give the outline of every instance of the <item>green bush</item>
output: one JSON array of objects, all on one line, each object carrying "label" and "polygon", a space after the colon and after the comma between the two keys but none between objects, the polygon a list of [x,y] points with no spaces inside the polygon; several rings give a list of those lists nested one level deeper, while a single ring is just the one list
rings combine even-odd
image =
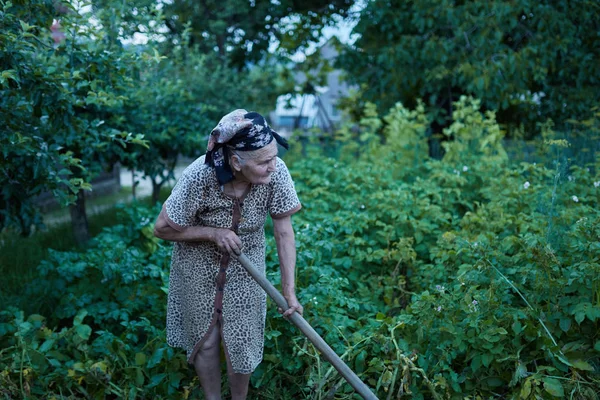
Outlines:
[{"label": "green bush", "polygon": [[[362,124],[358,135],[334,145],[335,159],[327,156],[333,149],[308,144],[285,155],[305,210],[294,218],[297,246],[297,282],[299,299],[305,306],[305,318],[381,398],[569,398],[598,399],[600,360],[599,322],[600,318],[600,211],[600,178],[598,165],[577,166],[560,157],[560,142],[548,142],[557,157],[549,164],[510,163],[501,147],[501,135],[491,114],[479,114],[477,103],[467,98],[457,104],[456,124],[449,127],[455,140],[447,146],[448,157],[440,161],[428,160],[415,141],[422,143],[422,117],[399,106],[378,123],[375,114]],[[0,319],[0,380],[6,396],[52,397],[178,398],[196,395],[199,386],[181,351],[168,348],[165,342],[164,323],[170,247],[151,237],[151,222],[159,209],[125,208],[121,224],[104,231],[85,254],[55,252],[40,265],[41,280],[33,284],[28,295],[46,296],[56,311],[46,319],[38,315],[26,317],[16,309],[3,310]],[[298,330],[278,316],[275,305],[269,305],[264,360],[253,375],[250,398],[357,397]],[[268,234],[267,275],[272,282],[279,283],[276,252],[273,239]],[[402,132],[420,132],[402,140]],[[387,144],[381,144],[379,132],[383,131]]]}]

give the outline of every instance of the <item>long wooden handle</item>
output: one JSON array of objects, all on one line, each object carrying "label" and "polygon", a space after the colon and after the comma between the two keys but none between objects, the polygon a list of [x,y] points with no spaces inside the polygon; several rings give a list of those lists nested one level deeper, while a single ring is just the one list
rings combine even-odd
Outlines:
[{"label": "long wooden handle", "polygon": [[[346,380],[364,399],[371,400],[378,400],[368,387],[341,359],[310,325],[299,313],[294,312],[288,319],[298,327],[302,332],[322,354],[324,358],[332,364],[336,369]],[[265,276],[260,275],[249,259],[243,254],[236,257],[246,270],[275,302],[283,311],[289,308],[287,301],[268,280]]]}]

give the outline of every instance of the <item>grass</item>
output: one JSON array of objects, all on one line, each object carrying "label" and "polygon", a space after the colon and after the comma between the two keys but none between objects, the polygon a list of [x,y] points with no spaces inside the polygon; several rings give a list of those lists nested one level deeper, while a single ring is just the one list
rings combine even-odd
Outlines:
[{"label": "grass", "polygon": [[[51,221],[45,229],[35,232],[30,237],[23,237],[10,232],[3,232],[0,236],[0,273],[2,277],[2,284],[0,288],[0,311],[8,306],[14,306],[29,312],[34,312],[44,299],[25,299],[21,294],[28,283],[37,277],[37,267],[47,256],[50,249],[60,251],[82,251],[86,249],[77,245],[70,223],[68,207],[52,211],[44,215],[44,219]],[[124,187],[117,193],[87,200],[86,205],[90,235],[92,238],[100,233],[104,227],[112,226],[119,223],[115,204],[131,202],[131,188]],[[159,197],[160,202],[166,200],[172,188],[163,188]],[[136,200],[144,204],[151,205],[150,196]]]}]

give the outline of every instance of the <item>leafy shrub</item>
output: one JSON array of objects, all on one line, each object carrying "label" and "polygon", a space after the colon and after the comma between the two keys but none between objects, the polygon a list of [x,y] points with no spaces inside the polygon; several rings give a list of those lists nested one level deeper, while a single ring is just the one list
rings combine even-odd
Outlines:
[{"label": "leafy shrub", "polygon": [[[419,135],[396,141],[394,128],[406,132],[422,132],[423,118],[399,106],[379,124],[373,114],[362,125],[365,134],[336,144],[337,158],[328,157],[330,150],[308,144],[304,154],[292,151],[286,155],[305,211],[294,217],[297,246],[297,287],[307,320],[381,398],[562,398],[597,399],[600,364],[598,325],[600,317],[600,213],[596,206],[600,198],[599,165],[575,166],[558,157],[552,164],[511,163],[502,153],[492,116],[478,116],[473,102],[465,98],[456,106],[461,128],[451,127],[457,136],[468,133],[466,144],[459,138],[446,150],[453,156],[439,161],[424,158],[420,147],[410,145]],[[47,297],[55,309],[48,329],[42,316],[25,316],[12,308],[1,313],[0,328],[0,379],[7,395],[117,396],[127,398],[176,398],[197,394],[198,385],[181,352],[166,347],[164,336],[165,296],[170,248],[151,237],[151,221],[159,209],[126,209],[122,224],[103,231],[87,254],[55,253],[39,267],[46,283],[36,282],[30,293]],[[252,377],[251,398],[351,397],[356,395],[297,330],[279,316],[272,304],[268,312],[264,360]],[[279,282],[274,240],[268,234],[267,273],[270,281]],[[372,129],[383,129],[389,144],[382,145]]]}]

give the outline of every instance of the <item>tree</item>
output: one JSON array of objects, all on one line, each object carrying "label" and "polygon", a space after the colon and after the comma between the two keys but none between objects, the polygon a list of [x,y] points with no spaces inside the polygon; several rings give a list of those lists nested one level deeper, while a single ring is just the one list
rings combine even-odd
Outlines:
[{"label": "tree", "polygon": [[202,54],[217,53],[221,61],[237,69],[243,69],[250,63],[255,63],[264,59],[273,40],[278,40],[282,48],[292,52],[320,38],[321,29],[336,22],[336,17],[345,17],[355,0],[336,0],[332,1],[314,0],[249,1],[245,0],[226,1],[208,0],[174,0],[164,6],[165,23],[170,32],[172,41],[181,43],[186,26],[191,29],[190,47],[196,46]]},{"label": "tree", "polygon": [[600,18],[600,8],[595,0],[529,2],[525,0],[497,0],[486,2],[447,0],[428,0],[413,2],[375,0],[366,5],[354,30],[360,37],[353,46],[347,47],[339,59],[339,66],[347,70],[349,81],[361,85],[364,99],[376,103],[382,111],[388,109],[399,101],[411,108],[422,98],[440,127],[447,126],[452,114],[452,105],[463,93],[481,99],[484,109],[498,110],[497,119],[510,129],[524,125],[528,132],[534,132],[536,123],[549,117],[559,124],[570,118],[583,118],[600,99],[600,38],[597,34]]},{"label": "tree", "polygon": [[180,156],[197,157],[205,153],[209,133],[224,114],[238,108],[258,111],[265,114],[272,109],[285,81],[273,80],[272,76],[278,76],[277,66],[264,62],[248,68],[243,74],[215,61],[215,54],[201,54],[197,49],[188,47],[185,42],[172,48],[169,57],[162,57],[149,68],[140,71],[136,90],[130,94],[130,100],[125,104],[122,129],[142,133],[151,144],[150,149],[133,153],[121,163],[132,169],[140,170],[151,179],[153,187],[152,198],[154,202],[158,200],[161,187],[168,181],[174,179],[174,170]]},{"label": "tree", "polygon": [[[79,167],[81,162],[70,153],[61,151],[60,147],[47,142],[43,137],[55,118],[60,118],[54,109],[59,107],[55,103],[45,101],[44,93],[60,93],[61,89],[57,71],[48,71],[45,66],[33,63],[37,53],[52,52],[52,47],[48,44],[39,42],[37,25],[51,24],[54,9],[44,2],[32,2],[29,7],[4,4],[0,21],[0,120],[0,139],[2,159],[0,167],[0,184],[2,188],[0,202],[0,229],[10,226],[15,228],[24,235],[28,235],[32,225],[41,225],[41,220],[31,199],[45,190],[49,190],[64,203],[69,200],[69,191],[78,191],[82,186],[82,182],[72,177],[69,169]],[[28,12],[30,17],[28,23],[20,19]],[[41,110],[45,106],[48,111],[43,119]]]},{"label": "tree", "polygon": [[[123,154],[122,149],[132,144],[146,145],[141,136],[115,129],[114,119],[127,97],[121,96],[132,81],[126,74],[131,63],[135,63],[138,57],[134,54],[107,50],[102,43],[102,33],[89,23],[88,17],[62,4],[55,6],[46,1],[31,1],[24,4],[3,4],[1,39],[3,50],[0,60],[1,79],[0,104],[2,111],[0,118],[2,149],[2,215],[0,219],[0,228],[12,226],[17,228],[21,234],[28,235],[32,225],[42,225],[39,211],[35,205],[35,195],[49,189],[64,204],[70,204],[74,233],[80,243],[84,243],[88,237],[84,190],[91,189],[90,180],[103,169],[111,167]],[[61,17],[61,24],[52,21],[54,16]]]}]

